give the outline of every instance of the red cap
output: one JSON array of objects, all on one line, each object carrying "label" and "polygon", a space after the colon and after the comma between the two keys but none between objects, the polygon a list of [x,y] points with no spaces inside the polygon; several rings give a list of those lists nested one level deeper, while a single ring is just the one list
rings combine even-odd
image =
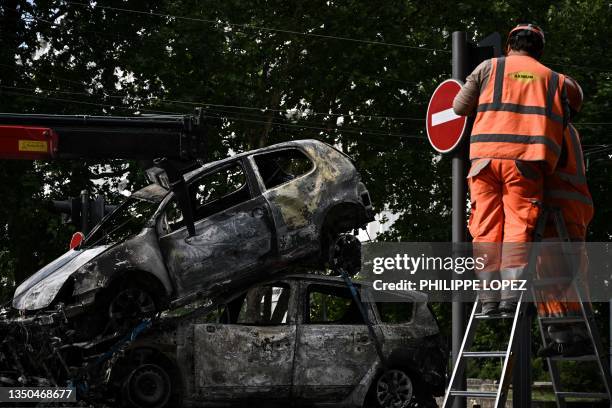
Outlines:
[{"label": "red cap", "polygon": [[543,30],[539,27],[533,24],[519,24],[509,32],[508,37],[509,39],[515,31],[525,30],[533,32],[537,34],[541,37],[543,45],[544,43],[545,45],[545,36]]}]

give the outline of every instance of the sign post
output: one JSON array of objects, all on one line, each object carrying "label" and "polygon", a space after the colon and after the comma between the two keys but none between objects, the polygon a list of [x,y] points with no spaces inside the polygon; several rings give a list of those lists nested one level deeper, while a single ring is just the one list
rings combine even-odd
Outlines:
[{"label": "sign post", "polygon": [[[463,32],[452,32],[452,78],[440,84],[433,94],[428,107],[426,122],[427,134],[432,147],[440,153],[452,153],[452,244],[460,244],[467,241],[467,184],[466,179],[469,163],[469,144],[464,141],[466,135],[470,135],[472,120],[465,117],[455,115],[451,105],[470,71],[479,63],[488,58],[501,56],[501,36],[497,33],[490,35],[476,45],[468,41],[467,34]],[[452,308],[452,350],[453,364],[456,363],[465,332],[466,316],[465,304],[459,301],[453,301]],[[466,397],[454,397],[453,408],[466,408]],[[467,389],[464,373],[461,378],[457,378],[456,384],[462,389]]]},{"label": "sign post", "polygon": [[[466,216],[467,192],[466,179],[469,161],[468,144],[463,142],[453,154],[452,164],[452,244],[467,242],[467,221]],[[470,62],[467,36],[466,32],[452,32],[452,78],[463,82],[469,73],[470,67]],[[456,364],[465,332],[466,315],[465,304],[460,301],[454,301],[452,305],[452,353],[453,365]],[[466,398],[455,398],[453,408],[466,408]],[[467,389],[465,374],[458,380],[457,385],[463,389]],[[471,122],[468,126],[467,132],[471,132]]]}]

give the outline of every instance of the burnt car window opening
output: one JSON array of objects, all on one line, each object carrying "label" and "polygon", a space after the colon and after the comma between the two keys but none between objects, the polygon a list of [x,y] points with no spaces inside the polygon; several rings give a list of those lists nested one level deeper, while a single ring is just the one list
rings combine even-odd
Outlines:
[{"label": "burnt car window opening", "polygon": [[314,285],[310,285],[308,289],[308,312],[306,318],[306,322],[312,324],[364,324],[359,308],[348,289],[334,286]]},{"label": "burnt car window opening", "polygon": [[116,242],[120,242],[135,234],[139,233],[147,222],[157,209],[157,204],[137,198],[130,197],[100,223],[87,238],[85,245],[88,247]]},{"label": "burnt car window opening", "polygon": [[378,302],[376,303],[379,315],[383,323],[394,324],[400,324],[412,321],[414,308],[412,302],[401,302],[397,301],[395,302]]},{"label": "burnt car window opening", "polygon": [[230,165],[222,168],[212,173],[206,175],[192,183],[190,187],[190,194],[194,210],[196,220],[199,220],[232,207],[243,202],[247,201],[251,198],[244,171],[240,163],[235,162]]},{"label": "burnt car window opening", "polygon": [[312,170],[314,166],[311,160],[303,153],[297,149],[287,149],[285,150],[268,153],[255,156],[255,161],[259,171],[261,178],[265,185],[266,189],[270,189],[307,173]]},{"label": "burnt car window opening", "polygon": [[177,230],[181,228],[185,225],[182,212],[178,203],[174,197],[168,204],[165,209],[164,215],[162,219],[162,226],[163,232],[167,234]]},{"label": "burnt car window opening", "polygon": [[289,285],[282,283],[276,283],[274,284],[255,287],[228,303],[223,311],[219,313],[220,323],[230,324],[253,325],[280,325],[287,324],[288,320],[288,316],[290,295],[290,289]]}]

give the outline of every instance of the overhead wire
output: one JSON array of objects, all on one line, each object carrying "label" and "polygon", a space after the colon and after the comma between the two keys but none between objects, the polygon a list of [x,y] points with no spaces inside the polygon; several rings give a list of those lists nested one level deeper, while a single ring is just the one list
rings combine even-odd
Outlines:
[{"label": "overhead wire", "polygon": [[544,60],[543,63],[548,65],[559,66],[569,67],[588,70],[592,71],[596,71],[604,73],[612,73],[612,68],[606,68],[589,66],[573,64],[574,63],[567,63],[560,60],[555,60],[558,61],[552,60]]},{"label": "overhead wire", "polygon": [[[411,84],[419,84],[419,81],[409,81],[400,79],[378,76],[364,74],[360,74],[356,75],[353,73],[349,73],[353,76],[355,76],[355,80],[364,81],[367,77],[371,80],[378,81],[386,81],[398,83]],[[95,34],[110,37],[125,39],[125,37],[142,39],[144,37],[138,36],[104,32],[84,30],[78,27],[71,26],[70,29],[76,29],[77,31]],[[37,21],[41,21],[55,27],[61,27],[61,24],[57,24],[47,20],[30,14],[30,16],[23,19],[30,21],[34,20]],[[350,72],[341,71],[340,72],[348,73]]]},{"label": "overhead wire", "polygon": [[[218,26],[220,25],[232,27],[236,27],[295,35],[308,36],[324,39],[330,39],[360,43],[393,47],[404,48],[434,52],[451,53],[451,51],[446,49],[423,46],[419,46],[397,43],[390,43],[382,41],[378,41],[359,39],[343,36],[339,36],[302,32],[292,30],[273,28],[248,24],[241,24],[218,21],[196,17],[184,16],[148,11],[130,9],[119,7],[95,5],[70,1],[66,1],[66,3],[82,7],[90,7],[130,13],[190,21],[201,22]],[[586,66],[569,63],[561,60],[547,60],[546,63],[553,65],[564,66],[610,73],[612,73],[612,68],[606,68]]]},{"label": "overhead wire", "polygon": [[65,1],[68,4],[84,7],[91,7],[142,15],[147,15],[194,22],[200,22],[220,26],[237,27],[271,32],[275,32],[294,35],[315,37],[322,39],[331,39],[357,43],[412,49],[425,51],[451,53],[449,50],[422,46],[417,46],[398,43],[390,43],[382,41],[366,40],[343,36],[337,36],[325,34],[318,34],[310,32],[302,32],[293,30],[274,28],[249,24],[242,24],[225,22],[195,17],[175,15],[150,11],[137,10],[118,7],[95,5],[70,1]]},{"label": "overhead wire", "polygon": [[[334,126],[329,124],[325,124],[321,126],[315,126],[317,123],[306,122],[305,124],[295,123],[282,123],[271,120],[264,120],[252,119],[236,116],[230,116],[238,113],[236,112],[217,110],[213,109],[211,113],[209,108],[209,112],[219,118],[227,120],[248,123],[254,123],[278,127],[294,129],[304,129],[317,130],[323,132],[329,132],[344,133],[385,137],[404,138],[410,139],[425,140],[424,135],[414,135],[400,134],[369,129],[344,126]],[[150,112],[156,114],[166,114],[170,115],[185,114],[184,112],[170,111],[155,109],[127,107],[126,106],[97,103],[71,99],[61,98],[57,98],[39,94],[33,95],[20,93],[12,91],[4,92],[20,96],[78,104],[130,111]],[[3,86],[0,88],[9,88],[26,89],[28,88],[11,87]],[[90,94],[80,93],[74,94],[84,94],[88,96],[95,96]],[[596,153],[589,151],[589,154]]]},{"label": "overhead wire", "polygon": [[[239,24],[210,20],[194,17],[176,15],[116,7],[86,4],[77,2],[67,1],[66,3],[78,6],[98,8],[136,14],[143,14],[167,18],[173,18],[188,21],[197,21],[211,24],[252,29],[298,35],[310,36],[319,38],[340,40],[372,44],[415,49],[432,51],[449,52],[448,50],[419,46],[412,46],[405,44],[388,43],[380,41],[363,40],[354,38],[302,32],[259,26],[248,24]],[[288,110],[265,108],[249,107],[236,105],[208,104],[210,103],[188,101],[159,99],[158,101],[162,103],[195,105],[200,106],[229,108],[258,111],[264,112],[269,111],[288,113]],[[345,117],[376,118],[395,120],[422,121],[425,119],[405,117],[405,118],[382,115],[367,115],[344,113],[304,112],[308,115],[315,115]],[[552,65],[574,66],[580,68],[590,68],[604,72],[609,72],[602,68],[582,66],[563,62],[548,61]],[[612,124],[605,122],[595,122],[591,123],[585,122],[576,125],[594,125],[599,126]],[[31,18],[56,26],[58,25],[42,18],[31,15]],[[104,97],[115,98],[124,98],[128,96],[112,95],[107,95]],[[105,105],[112,108],[131,109],[112,105]],[[378,78],[374,77],[375,79],[401,81],[388,78]],[[343,126],[343,131],[350,132],[349,128]],[[57,98],[52,98],[46,97],[46,99],[53,100],[62,100]],[[142,111],[150,111],[152,110],[139,109]],[[236,117],[232,120],[242,120]],[[275,123],[275,125],[288,125]],[[60,91],[49,91],[52,92],[62,92]],[[296,124],[295,126],[305,126]],[[329,129],[325,126],[324,130]],[[87,103],[82,101],[78,103]]]},{"label": "overhead wire", "polygon": [[[210,24],[261,30],[297,35],[309,36],[327,39],[332,39],[355,42],[421,50],[435,52],[440,52],[449,53],[452,51],[444,49],[422,46],[413,46],[405,44],[391,43],[380,41],[365,40],[342,36],[337,36],[309,33],[245,24],[240,24],[230,23],[201,18],[138,10],[108,6],[96,5],[67,1],[65,3],[83,7],[91,7],[144,15],[148,15],[160,17],[180,19],[190,21],[196,21]],[[568,67],[605,73],[612,73],[612,68],[594,67],[575,64],[557,59],[548,59],[543,61],[544,64]],[[60,25],[28,13],[31,19],[44,22],[53,26],[59,27]],[[106,36],[118,36],[114,33],[84,30],[77,28],[80,31]],[[405,81],[399,79],[372,77],[379,80],[399,82],[402,83],[417,83],[414,81]],[[141,37],[132,35],[131,38],[143,38]],[[123,33],[120,35],[124,38],[127,36]],[[361,77],[371,77],[367,75],[361,75]]]},{"label": "overhead wire", "polygon": [[[311,111],[307,108],[301,111],[296,108],[287,108],[283,109],[237,105],[215,104],[202,101],[191,101],[175,99],[170,99],[154,97],[144,99],[149,102],[155,102],[171,104],[183,104],[191,106],[236,109],[251,111],[262,112],[271,111],[286,114],[290,114],[294,111],[298,114],[318,116],[341,117],[353,117],[367,119],[375,118],[376,119],[385,119],[399,121],[406,121],[423,122],[425,118],[407,117],[400,117],[387,115],[375,114],[368,115],[348,112],[348,113],[319,112]],[[36,92],[52,92],[73,95],[80,95],[92,97],[98,96],[87,92],[67,91],[38,88],[18,87],[14,86],[0,85],[0,88],[12,89]],[[111,94],[106,94],[101,97],[114,99],[139,98],[138,96]]]},{"label": "overhead wire", "polygon": [[372,135],[405,138],[420,139],[424,140],[425,136],[392,133],[390,132],[383,132],[369,129],[357,128],[347,128],[340,126],[313,126],[310,124],[284,123],[276,122],[272,120],[268,121],[263,120],[249,119],[218,114],[218,117],[230,120],[233,120],[250,123],[254,123],[270,125],[275,125],[294,128],[300,128],[318,130],[329,132],[333,131],[340,132],[344,132],[356,134],[367,133]]},{"label": "overhead wire", "polygon": [[127,107],[119,105],[106,104],[83,101],[76,100],[64,98],[60,98],[52,97],[45,95],[38,94],[34,95],[12,91],[5,91],[0,91],[0,95],[2,93],[29,98],[39,99],[76,104],[109,108],[114,109],[119,109],[132,112],[132,113],[141,111],[142,112],[149,112],[155,114],[162,114],[179,115],[184,113],[176,112],[172,112],[142,108]]},{"label": "overhead wire", "polygon": [[[382,132],[369,129],[362,129],[352,128],[346,129],[336,126],[315,126],[303,124],[287,123],[279,123],[279,122],[248,119],[217,114],[216,116],[222,119],[250,123],[254,123],[271,125],[297,129],[297,128],[304,129],[318,130],[328,132],[342,132],[362,135],[367,134],[377,136],[386,136],[400,138],[409,138],[422,140],[426,139],[423,136],[415,135],[398,134],[389,132]],[[177,112],[173,112],[140,108],[136,108],[107,104],[98,103],[62,98],[58,98],[41,95],[34,95],[11,91],[2,91],[2,92],[18,96],[56,101],[77,104],[126,110],[127,111],[147,112],[176,115],[185,113]]]},{"label": "overhead wire", "polygon": [[[260,116],[255,118],[246,118],[234,115],[241,113],[216,109],[207,109],[206,112],[215,114],[231,121],[269,125],[316,130],[328,132],[335,132],[357,134],[367,134],[375,136],[396,137],[418,139],[424,139],[424,136],[414,135],[409,135],[354,126],[334,125],[327,123],[315,123],[311,120],[305,121],[295,121],[288,123],[271,120]],[[120,105],[116,105],[79,101],[71,99],[51,97],[39,94],[34,95],[18,93],[14,92],[15,95],[50,100],[116,109],[120,109],[128,111],[135,111],[157,113],[174,115],[181,114],[185,114],[185,112],[170,111],[158,109],[128,107]],[[7,88],[25,90],[29,90],[27,88],[0,86],[0,88]],[[67,92],[70,94],[83,94],[85,93],[77,93]]]}]

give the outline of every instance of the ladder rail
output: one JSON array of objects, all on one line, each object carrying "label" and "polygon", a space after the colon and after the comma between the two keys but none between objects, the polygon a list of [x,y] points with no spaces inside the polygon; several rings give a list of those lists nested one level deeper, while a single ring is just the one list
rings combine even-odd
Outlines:
[{"label": "ladder rail", "polygon": [[514,365],[514,361],[516,356],[516,350],[518,343],[518,337],[516,333],[520,323],[518,319],[525,317],[526,306],[523,300],[523,294],[521,294],[515,311],[507,347],[498,387],[497,394],[494,406],[498,408],[504,407],[506,402],[509,387],[512,380],[512,369]]},{"label": "ladder rail", "polygon": [[[581,276],[580,265],[577,261],[576,256],[572,255],[572,247],[570,238],[560,209],[545,209],[546,217],[551,216],[561,243],[562,255],[573,276],[567,277],[569,285],[574,289],[581,311],[582,318],[571,319],[565,318],[559,323],[574,324],[584,323],[595,354],[593,359],[588,356],[576,357],[552,357],[546,358],[558,408],[566,408],[566,397],[586,393],[576,393],[564,391],[560,391],[561,383],[558,362],[560,360],[589,361],[596,360],[606,393],[596,393],[592,395],[602,396],[607,395],[607,400],[612,401],[610,371],[607,361],[602,361],[605,357],[602,347],[592,308],[586,296],[583,292],[583,284]],[[553,324],[556,320],[538,316],[538,325],[542,339],[543,347],[549,343],[546,332],[546,323]],[[535,300],[537,293],[536,289],[532,286],[532,294]]]},{"label": "ladder rail", "polygon": [[450,408],[450,404],[455,399],[451,392],[453,390],[457,376],[461,376],[465,369],[465,364],[463,361],[463,355],[467,346],[468,347],[472,344],[478,324],[478,319],[474,318],[478,310],[479,296],[477,296],[472,309],[471,315],[466,328],[465,334],[456,359],[454,363],[453,371],[451,377],[447,390],[444,401],[442,406],[445,408]]},{"label": "ladder rail", "polygon": [[577,257],[572,254],[571,241],[563,218],[562,213],[559,209],[554,209],[553,216],[558,234],[562,241],[562,246],[564,257],[569,266],[571,271],[575,273],[572,285],[577,298],[588,334],[595,353],[605,389],[608,395],[608,399],[612,402],[611,383],[611,379],[610,368],[606,361],[602,361],[605,356],[601,342],[601,338],[594,317],[592,306],[587,297],[583,292],[583,281],[579,262],[577,262]]},{"label": "ladder rail", "polygon": [[[558,408],[566,408],[566,403],[565,399],[559,398],[557,390],[560,389],[561,381],[559,371],[558,362],[550,358],[546,358],[548,366],[556,402]],[[542,341],[543,346],[547,345],[547,340],[545,332],[545,328],[542,321],[538,315],[537,321]],[[536,292],[536,289],[532,287],[532,292]],[[536,293],[534,293],[534,300],[536,296]]]},{"label": "ladder rail", "polygon": [[[552,209],[545,206],[537,220],[532,243],[541,243],[548,220],[552,219],[562,246],[562,255],[570,269],[574,274],[574,279],[568,279],[569,285],[574,288],[581,311],[582,318],[565,318],[559,323],[574,324],[584,323],[594,351],[594,356],[546,358],[558,408],[567,408],[566,398],[572,397],[585,398],[607,398],[612,403],[612,375],[604,352],[592,307],[584,290],[576,257],[571,254],[571,241],[560,209]],[[501,408],[505,406],[512,377],[512,373],[519,348],[519,334],[526,325],[531,326],[532,316],[529,311],[529,301],[544,301],[541,289],[547,286],[537,285],[539,279],[535,279],[540,245],[533,245],[530,249],[524,273],[529,291],[521,292],[514,312],[512,325],[509,335],[500,378],[496,392],[486,392],[462,390],[455,389],[457,377],[465,371],[466,358],[500,356],[500,352],[489,351],[479,352],[466,351],[473,343],[477,328],[480,320],[491,320],[507,316],[488,317],[476,313],[481,302],[477,295],[470,317],[445,395],[443,407],[449,408],[455,397],[479,396],[486,398],[495,398],[494,407]],[[559,360],[565,360],[592,361],[596,359],[606,392],[582,393],[560,390],[561,385]],[[555,320],[537,315],[538,325],[544,347],[549,343],[545,328]]]},{"label": "ladder rail", "polygon": [[610,370],[601,342],[601,338],[594,317],[591,304],[585,304],[581,292],[582,291],[581,284],[575,281],[574,286],[579,302],[585,325],[596,357],[596,361],[599,367],[605,389],[608,395],[608,399],[612,402],[611,383],[612,380]]}]

